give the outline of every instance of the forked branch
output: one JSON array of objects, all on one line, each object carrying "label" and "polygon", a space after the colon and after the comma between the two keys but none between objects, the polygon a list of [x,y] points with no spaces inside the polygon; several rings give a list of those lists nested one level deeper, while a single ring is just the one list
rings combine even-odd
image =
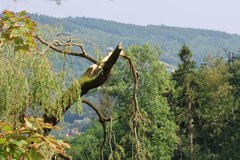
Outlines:
[{"label": "forked branch", "polygon": [[[39,36],[35,36],[36,40],[37,39],[43,44],[47,46],[55,51],[59,53],[61,53],[69,55],[76,56],[80,57],[85,58],[95,64],[97,64],[97,61],[86,52],[81,44],[75,43],[61,43],[57,40],[54,40],[52,44],[52,42],[49,42],[45,40],[41,37]],[[74,51],[70,49],[73,47],[76,47],[80,49],[80,51]],[[65,50],[59,47],[71,47],[71,48]]]}]

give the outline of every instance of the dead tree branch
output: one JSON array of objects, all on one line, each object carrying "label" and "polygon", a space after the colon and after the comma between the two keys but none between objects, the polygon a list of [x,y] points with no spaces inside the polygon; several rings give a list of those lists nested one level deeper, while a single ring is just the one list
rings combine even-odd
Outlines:
[{"label": "dead tree branch", "polygon": [[[70,43],[62,44],[58,41],[54,43],[48,42],[42,38],[38,36],[35,37],[39,40],[39,41],[55,51],[61,53],[71,55],[85,58],[94,63],[93,65],[89,67],[76,83],[73,83],[71,87],[67,90],[66,91],[60,99],[56,100],[56,103],[61,105],[60,106],[62,111],[62,115],[78,100],[79,96],[83,96],[85,94],[90,90],[98,87],[105,83],[109,76],[109,74],[112,68],[118,59],[122,50],[122,45],[120,42],[113,52],[110,53],[105,57],[99,63],[90,56],[86,52],[81,45],[73,43]],[[44,116],[44,121],[53,125],[56,125],[59,121],[59,120],[54,113],[48,114],[47,115],[47,110]],[[64,46],[76,46],[80,48],[81,52],[77,52],[69,50],[63,50],[62,48],[58,48]],[[46,130],[45,135],[49,134],[50,130]],[[96,110],[95,109],[96,113],[100,114],[101,113]],[[100,118],[104,117],[100,115]],[[77,92],[82,91],[79,93]]]},{"label": "dead tree branch", "polygon": [[[41,37],[39,36],[35,36],[36,40],[37,39],[43,44],[47,46],[55,51],[59,53],[61,53],[69,55],[81,57],[85,58],[95,64],[97,64],[97,61],[92,57],[84,50],[83,46],[77,43],[63,43],[63,44],[56,40],[55,39],[54,43],[48,42]],[[74,51],[67,49],[69,50],[64,50],[58,47],[65,47],[63,46],[67,47],[65,46],[74,47],[78,47],[80,50],[80,52]]]}]

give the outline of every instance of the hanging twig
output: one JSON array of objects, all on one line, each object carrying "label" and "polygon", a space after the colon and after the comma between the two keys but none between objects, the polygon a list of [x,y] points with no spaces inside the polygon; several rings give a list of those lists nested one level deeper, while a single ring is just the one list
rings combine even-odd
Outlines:
[{"label": "hanging twig", "polygon": [[107,138],[107,134],[106,129],[105,122],[103,123],[101,123],[103,128],[104,133],[103,136],[103,141],[101,145],[100,152],[101,160],[104,160],[104,147],[106,143]]},{"label": "hanging twig", "polygon": [[111,143],[112,139],[112,132],[113,134],[112,127],[112,118],[110,118],[110,122],[109,131],[109,139],[108,144],[109,142],[110,153],[109,160],[112,160],[113,155],[112,142]]}]

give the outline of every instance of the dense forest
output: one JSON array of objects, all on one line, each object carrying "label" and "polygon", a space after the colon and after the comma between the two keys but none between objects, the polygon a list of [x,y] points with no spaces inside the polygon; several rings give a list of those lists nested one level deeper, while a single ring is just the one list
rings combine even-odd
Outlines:
[{"label": "dense forest", "polygon": [[82,17],[74,18],[70,17],[66,18],[57,18],[34,14],[30,16],[36,21],[42,24],[61,26],[63,26],[64,30],[70,34],[78,36],[86,45],[90,42],[96,43],[101,50],[105,52],[107,48],[112,47],[114,48],[115,44],[122,40],[124,46],[128,46],[136,44],[141,45],[148,43],[156,47],[161,47],[162,53],[161,60],[167,63],[176,65],[179,61],[177,54],[180,47],[185,43],[192,49],[194,59],[196,60],[197,64],[199,64],[203,62],[204,57],[208,56],[208,54],[217,55],[225,57],[226,56],[225,52],[228,51],[236,53],[239,49],[240,37],[239,35],[233,35],[223,32],[208,30],[186,28],[172,27],[161,25],[163,26],[157,26],[151,25],[145,26],[141,26],[129,24],[125,24],[116,22],[90,18]]},{"label": "dense forest", "polygon": [[[215,160],[230,159],[235,160],[240,159],[238,142],[240,138],[238,121],[240,117],[239,98],[240,78],[240,58],[237,53],[239,46],[240,36],[220,32],[195,29],[188,29],[163,26],[140,26],[87,18],[65,18],[61,19],[43,16],[33,15],[28,16],[25,12],[14,13],[9,11],[4,11],[0,20],[0,69],[1,73],[0,80],[0,159],[72,159],[76,160],[83,159],[133,159],[142,160],[146,159],[175,160],[200,160],[204,159]],[[170,65],[174,66],[175,70],[171,72],[166,68]],[[109,47],[113,47],[111,52],[107,51]]]}]

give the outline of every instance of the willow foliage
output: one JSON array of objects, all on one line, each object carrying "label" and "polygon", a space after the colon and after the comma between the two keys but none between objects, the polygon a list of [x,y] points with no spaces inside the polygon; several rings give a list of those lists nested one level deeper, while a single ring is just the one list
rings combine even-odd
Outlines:
[{"label": "willow foliage", "polygon": [[[26,17],[26,12],[21,12],[17,14],[8,11],[4,11],[1,19],[0,28],[2,32],[0,34],[0,73],[1,71],[0,80],[0,116],[2,120],[18,125],[24,116],[40,116],[44,113],[57,115],[57,118],[61,119],[62,113],[62,109],[60,100],[64,96],[63,94],[66,89],[65,85],[67,77],[66,71],[62,65],[56,69],[56,61],[53,60],[56,57],[60,58],[63,63],[66,59],[63,55],[55,56],[59,53],[48,53],[46,47],[36,43],[33,37],[36,32],[36,24],[28,17]],[[68,95],[72,97],[77,95]],[[81,94],[79,90],[77,94]]]}]

